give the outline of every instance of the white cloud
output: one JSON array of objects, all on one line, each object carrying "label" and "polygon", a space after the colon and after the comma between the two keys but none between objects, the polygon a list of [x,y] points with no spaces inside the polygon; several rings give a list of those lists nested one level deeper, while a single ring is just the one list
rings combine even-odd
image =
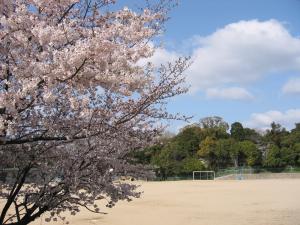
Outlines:
[{"label": "white cloud", "polygon": [[228,25],[209,36],[198,38],[199,46],[194,51],[192,57],[193,63],[188,72],[188,80],[192,87],[193,91],[197,91],[203,89],[213,87],[217,85],[239,84],[240,85],[257,81],[268,74],[283,71],[296,70],[300,70],[300,39],[293,37],[283,25],[275,20],[271,20],[262,22],[255,20],[249,21],[242,21]]},{"label": "white cloud", "polygon": [[283,93],[288,94],[300,94],[300,78],[293,78],[291,79],[284,85],[282,89]]},{"label": "white cloud", "polygon": [[248,100],[253,98],[253,97],[246,89],[238,87],[232,87],[228,88],[208,88],[206,91],[206,97],[209,99],[223,99],[240,100]]},{"label": "white cloud", "polygon": [[[291,35],[281,22],[274,20],[262,21],[254,20],[242,21],[230,24],[205,37],[199,36],[189,40],[190,46],[193,46],[192,55],[192,66],[186,71],[187,77],[187,81],[191,86],[191,92],[196,92],[201,91],[212,92],[208,89],[215,88],[234,87],[238,86],[242,88],[244,86],[260,80],[267,75],[274,74],[281,72],[300,71],[300,39]],[[180,56],[179,52],[158,48],[154,55],[150,61],[157,65],[171,61],[173,61]],[[295,87],[295,83],[293,87],[284,87],[282,91],[289,92],[299,90],[299,86]]]},{"label": "white cloud", "polygon": [[300,109],[290,109],[284,112],[283,112],[275,110],[268,111],[263,113],[254,113],[250,116],[250,120],[245,122],[244,125],[248,127],[265,130],[266,129],[270,128],[270,123],[275,122],[280,124],[284,127],[285,127],[289,129],[294,127],[294,124],[300,122]]}]

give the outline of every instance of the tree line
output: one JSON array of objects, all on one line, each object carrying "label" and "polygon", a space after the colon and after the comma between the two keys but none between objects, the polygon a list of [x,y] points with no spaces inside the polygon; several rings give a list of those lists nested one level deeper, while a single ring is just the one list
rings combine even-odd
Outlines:
[{"label": "tree line", "polygon": [[175,136],[169,135],[165,135],[161,137],[158,143],[134,154],[135,162],[153,166],[158,177],[165,178],[171,176],[190,175],[192,171],[199,170],[213,170],[217,171],[225,168],[246,166],[253,167],[278,168],[282,169],[288,166],[300,166],[300,123],[296,123],[294,129],[289,131],[277,123],[273,122],[268,130],[261,132],[245,127],[239,122],[232,123],[231,126],[220,117],[215,116],[213,117],[207,117],[194,124],[186,126]]}]

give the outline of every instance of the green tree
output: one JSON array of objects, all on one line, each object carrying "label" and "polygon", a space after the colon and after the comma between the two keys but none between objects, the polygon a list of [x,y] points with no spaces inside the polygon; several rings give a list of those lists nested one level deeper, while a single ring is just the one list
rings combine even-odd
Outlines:
[{"label": "green tree", "polygon": [[289,147],[283,147],[281,150],[281,152],[282,158],[286,165],[293,166],[300,166],[300,143],[296,143]]},{"label": "green tree", "polygon": [[232,147],[230,153],[230,154],[233,164],[235,167],[242,166],[246,164],[246,156],[243,150],[243,146],[242,142],[239,142],[235,141],[232,145]]},{"label": "green tree", "polygon": [[216,156],[215,151],[217,143],[214,137],[207,136],[201,143],[198,150],[197,154],[199,157],[205,159],[207,163],[209,168],[215,168]]},{"label": "green tree", "polygon": [[284,161],[283,160],[281,149],[276,145],[274,144],[270,144],[267,149],[266,156],[264,163],[264,166],[269,167],[275,168],[276,167],[282,167],[286,165]]},{"label": "green tree", "polygon": [[282,138],[281,145],[286,147],[290,147],[290,148],[297,143],[300,143],[300,123],[296,123],[298,124],[295,124],[295,128],[291,130],[291,132],[286,135]]},{"label": "green tree", "polygon": [[234,139],[221,139],[216,142],[215,154],[216,156],[216,162],[214,163],[218,169],[223,168],[225,168],[233,165],[231,155],[232,150],[233,152]]},{"label": "green tree", "polygon": [[249,166],[256,166],[261,165],[262,161],[262,154],[261,152],[253,142],[249,141],[243,141],[239,143],[241,149],[246,158],[246,164]]},{"label": "green tree", "polygon": [[281,126],[280,124],[275,124],[277,123],[273,122],[271,124],[271,129],[266,131],[268,132],[266,133],[265,138],[267,142],[272,143],[279,147],[283,146],[282,145],[282,142],[285,137],[285,136],[289,134],[286,130],[286,129]]},{"label": "green tree", "polygon": [[176,149],[180,149],[181,152],[185,152],[186,157],[187,155],[191,156],[195,155],[199,147],[199,145],[201,141],[201,128],[198,126],[188,126],[184,128],[183,128],[177,136],[173,138],[172,142],[176,142]]},{"label": "green tree", "polygon": [[295,123],[295,128],[290,131],[292,132],[300,132],[300,123]]},{"label": "green tree", "polygon": [[244,129],[241,123],[237,122],[234,122],[231,126],[230,133],[232,138],[233,138],[238,141],[241,141],[245,139],[245,134]]},{"label": "green tree", "polygon": [[191,158],[187,158],[182,161],[182,172],[185,174],[190,174],[194,171],[206,170],[205,169],[205,163],[199,159],[190,157]]},{"label": "green tree", "polygon": [[300,143],[296,143],[293,148],[293,152],[294,154],[293,153],[294,165],[296,166],[300,166]]},{"label": "green tree", "polygon": [[295,164],[295,158],[294,149],[290,147],[282,147],[280,150],[280,158],[282,162],[283,167],[284,166],[288,165],[290,166],[294,166]]},{"label": "green tree", "polygon": [[[201,128],[198,126],[190,126],[190,125],[181,129],[178,135],[170,139],[168,139],[168,143],[165,144],[162,149],[158,150],[151,158],[151,164],[155,167],[157,172],[159,176],[165,178],[169,176],[178,175],[186,173],[187,167],[191,166],[191,159],[194,158],[196,160],[196,155],[201,139]],[[196,165],[195,163],[195,167],[199,166],[199,159]],[[197,161],[193,161],[194,163]]]},{"label": "green tree", "polygon": [[166,145],[159,153],[153,156],[151,160],[151,164],[155,167],[157,175],[163,179],[165,179],[169,176],[171,176],[180,173],[180,164],[176,159],[175,161],[171,145]]},{"label": "green tree", "polygon": [[228,132],[226,131],[230,128],[229,127],[228,123],[224,121],[221,117],[215,116],[212,117],[206,117],[200,120],[199,124],[202,129],[201,131],[201,135],[203,138],[203,139],[208,136],[213,137],[217,139],[228,138],[229,136]]},{"label": "green tree", "polygon": [[253,129],[248,128],[244,128],[244,140],[248,140],[257,144],[262,142],[262,135],[255,130]]}]

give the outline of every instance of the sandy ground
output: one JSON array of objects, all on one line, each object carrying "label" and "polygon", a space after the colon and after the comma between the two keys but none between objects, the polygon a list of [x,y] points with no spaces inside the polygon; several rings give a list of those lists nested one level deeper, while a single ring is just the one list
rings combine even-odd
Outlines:
[{"label": "sandy ground", "polygon": [[[142,183],[141,190],[145,191],[140,199],[136,199],[131,202],[120,202],[117,206],[112,209],[101,209],[109,214],[106,215],[93,214],[83,210],[79,215],[69,217],[70,224],[79,225],[91,224],[112,225],[300,225],[300,179],[292,180],[254,180],[232,181],[187,181],[165,182],[148,182]],[[38,225],[39,224],[59,225],[64,223],[47,223],[39,219],[32,224]]]}]

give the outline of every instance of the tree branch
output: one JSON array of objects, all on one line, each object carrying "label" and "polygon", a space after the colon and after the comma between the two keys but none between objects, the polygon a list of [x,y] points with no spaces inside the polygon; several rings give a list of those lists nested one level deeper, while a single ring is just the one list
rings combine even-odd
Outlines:
[{"label": "tree branch", "polygon": [[61,17],[58,21],[58,24],[62,22],[63,20],[74,6],[78,3],[77,2],[72,4],[65,10],[65,11]]},{"label": "tree branch", "polygon": [[[3,224],[3,222],[5,218],[7,212],[11,205],[14,201],[16,197],[24,183],[26,179],[27,175],[31,168],[31,165],[28,165],[28,166],[24,168],[22,177],[21,177],[20,181],[17,185],[16,189],[12,192],[11,193],[4,207],[3,208],[2,212],[0,216],[0,224]],[[18,181],[19,180],[15,181],[18,182]]]},{"label": "tree branch", "polygon": [[64,79],[57,79],[58,81],[63,82],[64,82],[73,78],[78,74],[83,67],[87,60],[87,58],[85,58],[80,66],[77,68],[76,69],[75,73],[69,77],[68,77]]}]

